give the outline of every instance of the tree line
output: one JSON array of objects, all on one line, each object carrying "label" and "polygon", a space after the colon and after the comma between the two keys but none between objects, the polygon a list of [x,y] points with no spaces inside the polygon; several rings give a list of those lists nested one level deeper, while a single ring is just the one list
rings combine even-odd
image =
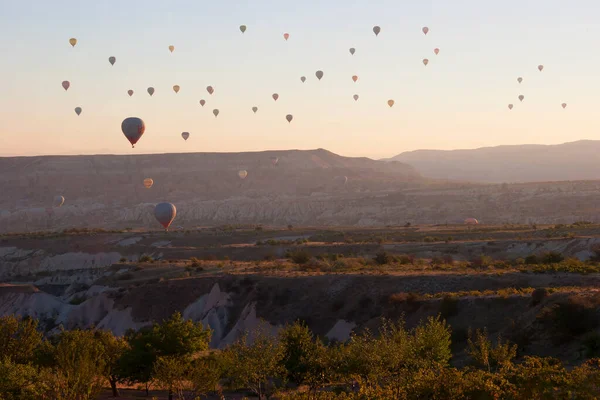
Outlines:
[{"label": "tree line", "polygon": [[167,391],[169,399],[194,400],[210,395],[225,399],[224,391],[242,390],[260,399],[354,399],[358,400],[387,399],[419,400],[424,399],[482,399],[596,399],[600,397],[600,359],[590,359],[572,369],[553,358],[525,357],[517,360],[517,346],[499,338],[491,340],[485,331],[469,332],[468,349],[471,364],[462,368],[451,367],[451,328],[441,317],[430,317],[411,330],[401,322],[384,321],[376,334],[367,330],[355,335],[346,343],[326,342],[315,335],[301,321],[285,326],[275,335],[262,329],[244,334],[224,350],[208,350],[212,332],[201,324],[186,320],[178,312],[162,322],[116,337],[111,332],[95,329],[60,330],[56,335],[44,337],[35,319],[10,316],[0,318],[0,400],[93,400],[108,386],[115,397],[119,397],[119,386],[137,384]]}]

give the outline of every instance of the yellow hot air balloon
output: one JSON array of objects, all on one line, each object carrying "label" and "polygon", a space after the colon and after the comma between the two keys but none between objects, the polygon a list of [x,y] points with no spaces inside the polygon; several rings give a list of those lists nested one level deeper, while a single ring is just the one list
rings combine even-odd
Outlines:
[{"label": "yellow hot air balloon", "polygon": [[392,107],[394,104],[395,103],[394,100],[390,99],[389,101],[388,99],[387,105],[388,103],[389,107]]},{"label": "yellow hot air balloon", "polygon": [[238,176],[242,179],[245,179],[247,177],[248,173],[246,170],[241,170],[238,172]]},{"label": "yellow hot air balloon", "polygon": [[352,75],[352,80],[356,83],[358,79],[358,76],[354,75],[353,77]]},{"label": "yellow hot air balloon", "polygon": [[174,85],[173,88],[174,92],[177,93],[180,91],[180,86],[178,85]]},{"label": "yellow hot air balloon", "polygon": [[74,46],[75,48],[75,46],[77,43],[77,39],[75,38],[71,38],[70,37],[69,42],[73,48]]},{"label": "yellow hot air balloon", "polygon": [[422,60],[424,65],[427,66],[429,62],[429,60],[428,59],[424,59]]},{"label": "yellow hot air balloon", "polygon": [[173,53],[173,52],[175,48],[173,45],[171,45],[168,47],[170,52]]},{"label": "yellow hot air balloon", "polygon": [[152,187],[154,182],[153,181],[151,178],[146,178],[145,180],[144,178],[143,185],[146,187],[144,188],[148,188],[148,189]]},{"label": "yellow hot air balloon", "polygon": [[289,114],[287,115],[286,116],[286,120],[289,122],[287,123],[291,123],[291,122],[293,119],[293,115]]}]

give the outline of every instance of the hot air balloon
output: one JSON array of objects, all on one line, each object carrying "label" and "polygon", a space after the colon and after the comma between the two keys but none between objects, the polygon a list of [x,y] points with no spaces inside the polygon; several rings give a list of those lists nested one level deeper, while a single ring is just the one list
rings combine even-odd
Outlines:
[{"label": "hot air balloon", "polygon": [[518,77],[517,80],[519,84],[522,83],[523,79],[522,77]]},{"label": "hot air balloon", "polygon": [[247,28],[246,25],[241,25],[239,28],[242,33],[246,33],[245,32]]},{"label": "hot air balloon", "polygon": [[542,72],[544,68],[544,66],[543,65],[539,65],[538,68],[539,71]]},{"label": "hot air balloon", "polygon": [[464,223],[468,225],[475,225],[479,224],[478,220],[474,218],[469,218],[465,219]]},{"label": "hot air balloon", "polygon": [[562,103],[561,105],[564,110],[567,106],[567,103]]},{"label": "hot air balloon", "polygon": [[278,159],[279,161],[278,157],[274,156],[270,157],[272,165],[274,165],[274,166],[278,164]]},{"label": "hot air balloon", "polygon": [[77,107],[76,106],[75,111],[78,116],[80,115],[82,111],[81,107]]},{"label": "hot air balloon", "polygon": [[434,51],[435,55],[438,55],[440,51],[440,49],[439,48],[435,48]]},{"label": "hot air balloon", "polygon": [[127,92],[130,97],[134,94],[134,91],[132,90],[128,90]]},{"label": "hot air balloon", "polygon": [[241,170],[238,172],[238,176],[242,179],[245,179],[247,177],[248,173],[246,170]]},{"label": "hot air balloon", "polygon": [[151,178],[146,178],[145,180],[144,178],[143,185],[146,187],[144,188],[148,188],[148,189],[152,187],[154,182],[153,181]]},{"label": "hot air balloon", "polygon": [[323,71],[319,70],[318,72],[317,70],[315,74],[318,79],[321,80],[324,74]]},{"label": "hot air balloon", "polygon": [[69,89],[70,85],[70,82],[68,81],[63,81],[62,83],[62,87],[63,87],[65,91]]},{"label": "hot air balloon", "polygon": [[252,106],[252,110],[255,114],[258,110],[258,107],[254,106],[253,108]]},{"label": "hot air balloon", "polygon": [[283,35],[285,40],[287,41],[288,40],[290,35],[288,34],[290,33],[284,33],[284,35]]},{"label": "hot air balloon", "polygon": [[390,99],[389,101],[388,99],[387,105],[388,103],[389,107],[392,107],[394,104],[395,103],[394,100]]},{"label": "hot air balloon", "polygon": [[289,122],[287,123],[291,123],[291,122],[293,119],[293,115],[289,114],[287,115],[286,116],[286,120]]},{"label": "hot air balloon", "polygon": [[219,114],[219,110],[218,109],[214,109],[213,112],[213,113],[216,118]]},{"label": "hot air balloon", "polygon": [[275,100],[273,101],[277,101],[279,97],[280,96],[276,93],[275,92],[272,96],[272,98]]},{"label": "hot air balloon", "polygon": [[122,123],[121,128],[123,133],[132,145],[132,149],[141,137],[145,131],[145,126],[144,121],[139,118],[135,117],[127,117]]},{"label": "hot air balloon", "polygon": [[65,200],[64,196],[58,195],[54,197],[53,202],[53,207],[59,208],[60,207],[64,204]]},{"label": "hot air balloon", "polygon": [[513,108],[513,104],[508,104],[509,111],[510,110],[514,109]]},{"label": "hot air balloon", "polygon": [[160,203],[155,206],[154,212],[154,216],[163,227],[167,230],[176,216],[176,208],[173,204],[169,203]]},{"label": "hot air balloon", "polygon": [[425,35],[427,35],[428,31],[429,33],[429,28],[427,27],[423,27],[422,30]]},{"label": "hot air balloon", "polygon": [[204,106],[206,103],[207,102],[203,99],[202,98],[199,102],[199,103],[203,108]]},{"label": "hot air balloon", "polygon": [[355,53],[355,48],[350,48],[349,51],[351,55],[354,55]]},{"label": "hot air balloon", "polygon": [[524,100],[524,95],[519,95],[518,97],[521,102]]},{"label": "hot air balloon", "polygon": [[356,102],[359,98],[359,95],[355,94],[353,97]]},{"label": "hot air balloon", "polygon": [[379,26],[374,26],[373,28],[373,32],[374,32],[377,37],[379,33],[380,33],[381,29]]},{"label": "hot air balloon", "polygon": [[429,61],[428,59],[423,59],[423,63],[426,67],[428,65]]},{"label": "hot air balloon", "polygon": [[354,75],[353,77],[352,75],[352,80],[356,83],[358,79],[358,76]]},{"label": "hot air balloon", "polygon": [[76,47],[75,46],[77,43],[77,39],[75,38],[71,38],[70,37],[69,42],[72,46],[72,47]]},{"label": "hot air balloon", "polygon": [[304,76],[303,75],[300,79],[303,84],[306,80],[306,77]]},{"label": "hot air balloon", "polygon": [[149,87],[147,90],[147,91],[151,97],[154,94],[155,90],[153,87]]},{"label": "hot air balloon", "polygon": [[344,185],[346,184],[348,180],[347,176],[336,176],[334,179],[334,181],[342,185]]},{"label": "hot air balloon", "polygon": [[190,135],[189,132],[182,132],[181,136],[182,136],[183,139],[187,141],[187,139],[188,139]]},{"label": "hot air balloon", "polygon": [[110,56],[112,57],[108,57],[110,58],[108,59],[111,65],[114,65],[116,61],[116,58],[114,56]]},{"label": "hot air balloon", "polygon": [[175,48],[173,45],[171,45],[168,47],[170,52],[173,53],[173,52]]},{"label": "hot air balloon", "polygon": [[174,92],[177,93],[179,92],[180,88],[180,86],[178,85],[174,85],[173,88]]},{"label": "hot air balloon", "polygon": [[211,96],[214,92],[214,88],[211,86],[207,86],[207,88],[206,89],[207,91]]}]

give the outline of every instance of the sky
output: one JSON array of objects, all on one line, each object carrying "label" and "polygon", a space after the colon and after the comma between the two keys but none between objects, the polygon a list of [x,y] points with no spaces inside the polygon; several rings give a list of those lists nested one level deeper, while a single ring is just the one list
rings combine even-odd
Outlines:
[{"label": "sky", "polygon": [[[0,156],[55,154],[134,154],[176,152],[226,152],[324,148],[342,155],[381,158],[416,149],[451,149],[527,143],[554,144],[583,139],[600,139],[600,122],[597,110],[600,100],[600,54],[598,50],[600,1],[516,0],[491,1],[473,0],[236,0],[100,0],[0,0],[0,148]],[[122,120],[132,115],[144,119],[147,131],[133,150],[120,130]],[[71,88],[65,92],[60,82],[70,80]],[[376,37],[371,28],[379,24],[382,32]],[[180,137],[183,130],[191,133],[188,142]],[[325,72],[321,82],[315,77],[317,69]],[[73,49],[68,41],[72,36],[79,41]],[[157,91],[151,98],[146,91],[150,85]],[[111,55],[117,57],[114,67],[107,61]],[[205,90],[209,84],[216,90],[212,96]],[[214,108],[221,110],[217,119],[211,114]],[[78,106],[84,110],[78,117],[73,110]],[[243,23],[248,29],[243,35],[238,28]],[[175,95],[172,85],[180,85],[181,91]],[[295,116],[291,124],[285,120],[286,114]],[[281,95],[277,103],[270,97],[274,93]],[[423,26],[430,27],[427,36],[421,32]],[[199,99],[206,99],[206,107],[199,106]],[[389,98],[396,101],[391,109],[387,104]],[[431,60],[426,68],[422,62],[425,57]],[[349,52],[349,47],[357,48],[354,57]],[[438,57],[432,51],[441,48]]]}]

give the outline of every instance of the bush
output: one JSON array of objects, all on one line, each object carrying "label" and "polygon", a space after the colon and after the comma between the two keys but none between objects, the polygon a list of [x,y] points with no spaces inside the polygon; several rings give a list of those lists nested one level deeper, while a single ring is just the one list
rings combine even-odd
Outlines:
[{"label": "bush", "polygon": [[406,265],[413,264],[415,260],[415,258],[414,256],[406,255],[401,255],[397,257],[397,261],[402,265]]},{"label": "bush", "polygon": [[532,305],[537,305],[543,301],[548,295],[548,290],[544,288],[536,288],[532,293]]},{"label": "bush", "polygon": [[544,254],[541,258],[541,262],[547,264],[552,264],[559,263],[565,260],[561,253],[553,252],[549,252]]},{"label": "bush", "polygon": [[126,263],[127,261],[128,260],[124,257],[120,258],[119,262],[122,263]]},{"label": "bush", "polygon": [[423,296],[417,293],[411,292],[408,293],[404,292],[400,292],[395,294],[390,295],[389,300],[392,303],[415,303],[423,300]]},{"label": "bush", "polygon": [[439,240],[435,237],[428,236],[423,238],[423,242],[428,243],[436,242]]},{"label": "bush", "polygon": [[533,254],[528,256],[524,259],[524,263],[527,265],[535,265],[539,263],[538,258],[536,255]]},{"label": "bush", "polygon": [[297,264],[301,265],[305,264],[309,262],[311,258],[311,255],[305,250],[299,250],[294,252],[293,252],[289,255],[292,261]]},{"label": "bush", "polygon": [[391,262],[391,257],[384,251],[380,251],[382,252],[377,253],[374,259],[375,262],[379,265],[385,265]]},{"label": "bush", "polygon": [[568,298],[566,302],[547,307],[542,310],[539,317],[542,321],[546,322],[564,336],[577,336],[591,331],[597,328],[600,322],[596,310],[600,302],[600,295],[591,296],[577,295],[573,295]]},{"label": "bush", "polygon": [[154,261],[153,258],[148,255],[144,255],[140,257],[139,260],[140,263],[152,263]]}]

